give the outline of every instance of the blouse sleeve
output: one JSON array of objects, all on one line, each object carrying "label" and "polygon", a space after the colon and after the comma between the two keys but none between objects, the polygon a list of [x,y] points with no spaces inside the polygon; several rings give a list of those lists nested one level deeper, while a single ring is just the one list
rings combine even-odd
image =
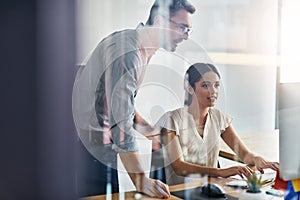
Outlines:
[{"label": "blouse sleeve", "polygon": [[221,133],[223,133],[227,127],[229,127],[231,125],[233,118],[228,114],[224,112],[221,112],[222,119],[221,122],[220,126],[221,128]]},{"label": "blouse sleeve", "polygon": [[233,119],[230,115],[225,112],[221,111],[217,109],[212,109],[211,112],[212,112],[212,116],[214,116],[219,123],[219,128],[221,133],[223,133],[227,127],[229,127],[231,124]]},{"label": "blouse sleeve", "polygon": [[163,115],[158,121],[155,125],[161,129],[165,129],[169,131],[175,131],[176,133],[176,135],[180,135],[179,124],[180,123],[178,119],[178,117],[174,111],[170,112],[168,112]]}]

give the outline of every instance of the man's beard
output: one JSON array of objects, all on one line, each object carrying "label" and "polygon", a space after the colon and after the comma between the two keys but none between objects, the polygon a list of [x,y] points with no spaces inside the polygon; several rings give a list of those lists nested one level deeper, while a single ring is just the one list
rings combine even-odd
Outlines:
[{"label": "man's beard", "polygon": [[173,42],[164,43],[162,48],[166,50],[167,51],[172,52],[176,51],[177,43],[175,41],[171,41]]}]

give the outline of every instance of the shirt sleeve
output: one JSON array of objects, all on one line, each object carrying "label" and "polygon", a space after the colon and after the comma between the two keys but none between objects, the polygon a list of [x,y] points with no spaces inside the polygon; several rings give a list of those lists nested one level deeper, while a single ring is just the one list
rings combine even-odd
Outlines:
[{"label": "shirt sleeve", "polygon": [[[139,58],[135,50],[124,54],[120,56],[113,60],[106,70],[105,75],[104,81],[105,87],[105,96],[107,104],[107,112],[109,120],[109,124],[111,129],[111,137],[113,145],[113,149],[118,152],[137,151],[137,147],[135,139],[135,132],[137,132],[133,129],[134,107],[134,100],[137,88],[137,68],[139,65]],[[103,106],[96,103],[96,108]]]}]

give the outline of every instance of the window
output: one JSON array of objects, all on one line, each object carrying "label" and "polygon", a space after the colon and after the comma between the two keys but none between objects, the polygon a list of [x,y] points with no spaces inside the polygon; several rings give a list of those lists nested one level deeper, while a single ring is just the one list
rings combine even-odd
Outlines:
[{"label": "window", "polygon": [[299,12],[300,8],[300,1],[296,0],[282,0],[281,19],[281,43],[280,41],[281,49],[281,55],[280,78],[280,82],[284,83],[289,82],[300,82],[300,56],[299,52],[300,44],[300,28],[299,26],[300,16]]}]

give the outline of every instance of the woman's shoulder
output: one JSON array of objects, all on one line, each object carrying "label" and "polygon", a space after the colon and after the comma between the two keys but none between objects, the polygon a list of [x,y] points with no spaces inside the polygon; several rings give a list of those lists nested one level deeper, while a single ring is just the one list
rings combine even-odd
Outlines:
[{"label": "woman's shoulder", "polygon": [[170,114],[171,116],[179,119],[182,120],[189,118],[192,115],[188,112],[187,107],[180,107],[182,108],[178,108],[174,110],[170,111]]},{"label": "woman's shoulder", "polygon": [[173,124],[173,127],[176,124],[180,125],[184,121],[189,120],[190,116],[190,115],[185,107],[181,108],[179,108],[169,111],[168,111],[162,115],[163,116],[159,119],[157,124],[161,124],[159,125],[166,124]]},{"label": "woman's shoulder", "polygon": [[155,126],[157,126],[161,128],[169,129],[173,129],[174,127],[174,116],[178,115],[177,114],[177,111],[175,110],[171,111],[168,111],[166,112],[160,117]]},{"label": "woman's shoulder", "polygon": [[231,122],[233,119],[229,114],[224,111],[221,110],[216,108],[210,108],[209,112],[211,116],[211,117],[214,121],[218,121],[221,125],[222,124],[227,127]]},{"label": "woman's shoulder", "polygon": [[225,112],[220,110],[221,109],[214,108],[210,108],[209,111],[210,114],[215,115],[221,115],[225,114]]},{"label": "woman's shoulder", "polygon": [[223,119],[229,118],[232,119],[232,117],[226,112],[216,108],[210,108],[209,111],[210,115],[214,118]]}]

